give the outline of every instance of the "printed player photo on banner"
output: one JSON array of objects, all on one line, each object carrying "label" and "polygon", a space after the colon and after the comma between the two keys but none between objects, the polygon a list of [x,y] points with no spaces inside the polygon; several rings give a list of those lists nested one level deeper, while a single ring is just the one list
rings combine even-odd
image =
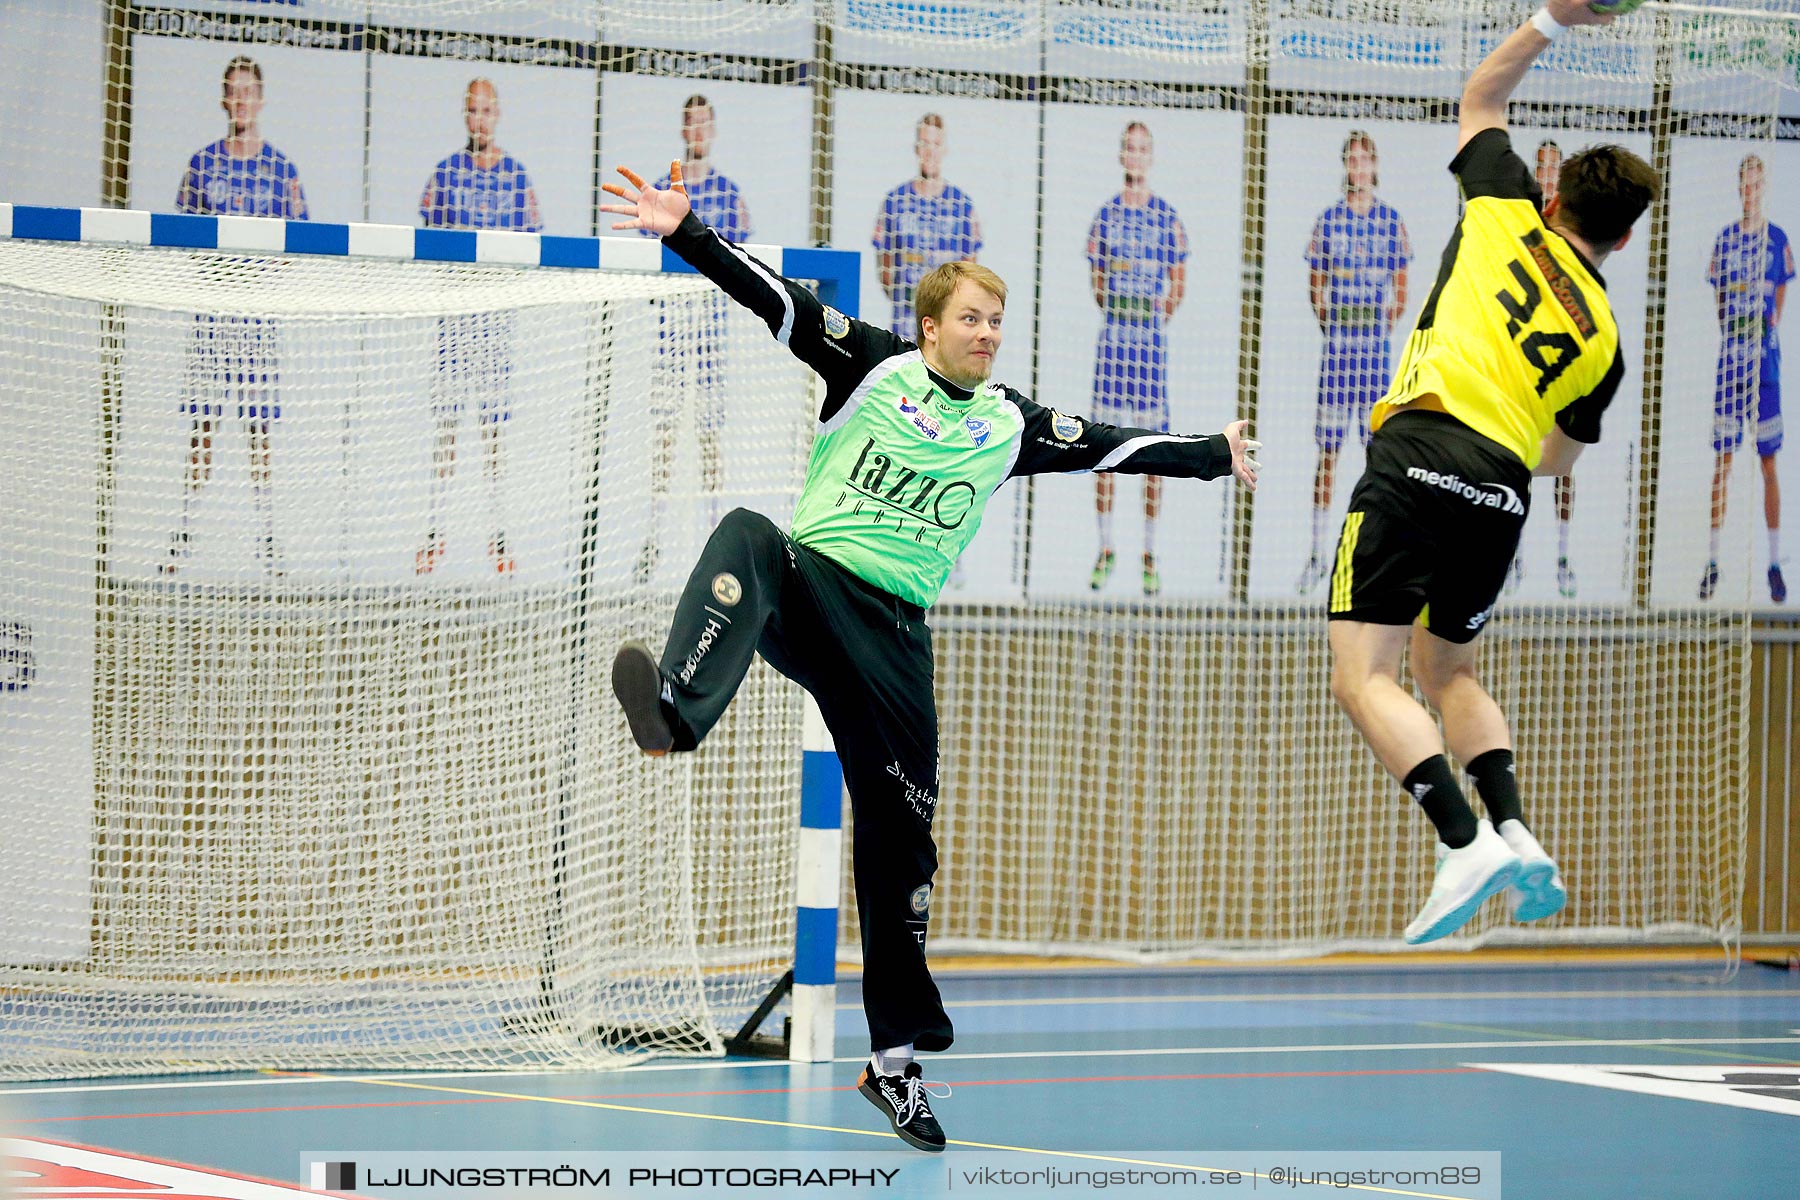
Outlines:
[{"label": "printed player photo on banner", "polygon": [[[591,230],[591,170],[594,76],[588,69],[487,64],[382,56],[374,61],[371,122],[371,197],[376,219],[447,229],[589,234]],[[539,532],[528,527],[526,513],[551,516],[543,507],[512,502],[515,492],[535,490],[520,458],[536,446],[534,420],[562,420],[560,413],[531,413],[513,400],[531,360],[519,357],[518,313],[506,310],[442,316],[435,321],[435,366],[430,387],[415,394],[415,404],[393,414],[417,419],[416,434],[433,447],[429,465],[396,485],[426,488],[424,514],[414,530],[413,573],[454,579],[467,572],[510,573],[520,568],[520,548]],[[482,501],[458,505],[454,497],[479,476]]]},{"label": "printed player photo on banner", "polygon": [[[121,437],[114,459],[120,509],[114,569],[124,575],[267,575],[285,570],[284,541],[336,509],[329,487],[309,499],[286,465],[305,453],[295,431],[322,416],[283,388],[307,338],[295,321],[232,312],[173,312],[144,323],[127,347]],[[136,40],[130,200],[137,207],[196,214],[344,221],[362,217],[362,58],[342,51],[146,37]],[[253,267],[270,281],[287,267],[279,260],[258,260]],[[188,294],[203,297],[206,280],[200,277]]]},{"label": "printed player photo on banner", "polygon": [[[1058,185],[1045,190],[1042,346],[1038,402],[1062,412],[1106,423],[1183,434],[1217,429],[1236,417],[1241,207],[1242,119],[1232,112],[1053,104],[1047,110],[1045,174]],[[1032,594],[1114,600],[1223,596],[1229,491],[1147,476],[1098,474],[1036,480],[1031,571]]]},{"label": "printed player photo on banner", "polygon": [[[139,320],[124,360],[113,570],[123,577],[185,583],[375,583],[417,586],[447,581],[537,582],[568,577],[576,517],[571,456],[585,441],[572,430],[582,411],[580,385],[559,382],[556,370],[580,354],[582,323],[557,311],[520,322],[513,312],[396,317],[351,328],[340,317],[239,317],[174,313]],[[437,296],[450,310],[456,289],[446,274]],[[273,263],[269,269],[298,275],[310,263]]]},{"label": "printed player photo on banner", "polygon": [[[662,314],[647,406],[650,417],[637,432],[650,440],[626,471],[642,507],[633,522],[632,569],[640,583],[678,586],[693,556],[722,516],[739,505],[777,514],[790,502],[793,413],[772,413],[758,401],[786,382],[751,376],[753,356],[731,354],[732,344],[763,345],[769,332],[751,313],[714,289],[702,304]],[[659,187],[668,187],[670,163],[679,159],[691,207],[698,218],[730,242],[785,246],[806,246],[810,190],[809,95],[802,87],[609,74],[602,76],[601,160],[605,179],[617,181],[616,167],[628,166]],[[601,235],[641,238],[643,233],[611,231],[610,219],[602,224]],[[778,370],[804,371],[795,359]]]},{"label": "printed player photo on banner", "polygon": [[1665,383],[1652,595],[1659,604],[1781,607],[1793,574],[1781,533],[1800,522],[1800,485],[1781,478],[1785,462],[1784,411],[1793,409],[1792,367],[1782,363],[1783,326],[1788,325],[1797,262],[1791,238],[1800,235],[1800,143],[1759,137],[1675,137],[1669,191],[1681,198],[1681,218],[1671,222]]},{"label": "printed player photo on banner", "polygon": [[1351,488],[1362,471],[1371,408],[1388,387],[1393,363],[1436,273],[1437,263],[1457,216],[1456,186],[1446,167],[1455,150],[1454,125],[1342,118],[1278,116],[1268,126],[1264,271],[1258,422],[1262,431],[1294,449],[1275,466],[1283,483],[1258,490],[1248,586],[1255,597],[1313,602],[1322,595]]},{"label": "printed player photo on banner", "polygon": [[177,211],[346,222],[362,220],[364,56],[346,51],[148,36],[135,39],[129,195],[131,207],[158,212]]},{"label": "printed player photo on banner", "polygon": [[[702,79],[607,73],[602,78],[600,155],[603,177],[616,180],[615,167],[622,164],[662,177],[673,159],[688,160],[688,191],[697,211],[709,224],[717,213],[708,197],[732,197],[732,226],[714,226],[729,240],[788,246],[809,245],[811,100],[807,88]],[[694,100],[704,101],[704,129],[696,119],[702,105]],[[615,235],[603,222],[601,235]]]},{"label": "printed player photo on banner", "polygon": [[[1008,287],[1002,347],[993,378],[1028,392],[1034,343],[1034,248],[1032,215],[1036,204],[1036,110],[1028,105],[844,89],[836,96],[838,127],[857,130],[857,136],[838,140],[834,174],[832,244],[862,253],[861,318],[918,342],[913,290],[922,277],[946,261],[973,260],[996,270]],[[941,600],[1018,599],[1023,489],[1010,483],[996,496],[979,533],[958,562]]]},{"label": "printed player photo on banner", "polygon": [[595,94],[593,72],[588,68],[532,66],[379,55],[372,61],[370,125],[370,203],[372,221],[444,228],[534,231],[568,235],[593,235],[592,164]]}]

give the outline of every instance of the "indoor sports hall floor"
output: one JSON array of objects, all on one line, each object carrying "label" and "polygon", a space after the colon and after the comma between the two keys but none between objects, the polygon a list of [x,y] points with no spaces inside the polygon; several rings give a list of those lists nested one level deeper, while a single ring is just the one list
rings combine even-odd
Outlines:
[{"label": "indoor sports hall floor", "polygon": [[[1753,950],[1733,977],[1719,955],[1451,955],[1270,968],[944,970],[941,981],[959,1036],[952,1052],[929,1057],[927,1076],[951,1084],[953,1096],[935,1103],[952,1143],[928,1175],[909,1174],[906,1195],[1066,1194],[1071,1186],[973,1190],[953,1172],[959,1160],[1065,1170],[1156,1164],[1245,1171],[1242,1185],[1118,1191],[1128,1195],[1496,1196],[1519,1200],[1767,1198],[1800,1196],[1800,972],[1757,965]],[[837,1161],[847,1151],[876,1162],[924,1160],[885,1132],[879,1113],[852,1088],[864,1036],[856,982],[840,985],[837,1063],[811,1066],[745,1059],[652,1061],[611,1073],[216,1075],[0,1085],[0,1127],[14,1156],[29,1156],[32,1142],[107,1148],[114,1171],[59,1179],[13,1170],[14,1197],[255,1195],[245,1176],[300,1186],[303,1152],[536,1151],[552,1166],[591,1152],[736,1152],[750,1162]],[[1282,1185],[1274,1167],[1310,1154],[1417,1150],[1501,1153],[1502,1188]],[[129,1186],[142,1158],[206,1168],[223,1177],[207,1187]],[[867,1188],[815,1187],[730,1194],[876,1194]]]}]

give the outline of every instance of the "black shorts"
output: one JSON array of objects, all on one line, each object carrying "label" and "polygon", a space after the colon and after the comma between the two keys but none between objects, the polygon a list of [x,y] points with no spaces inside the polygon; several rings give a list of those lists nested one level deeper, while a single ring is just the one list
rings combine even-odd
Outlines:
[{"label": "black shorts", "polygon": [[1530,471],[1516,455],[1448,415],[1430,411],[1401,412],[1382,425],[1368,445],[1366,469],[1354,488],[1338,545],[1328,601],[1330,619],[1405,626],[1419,619],[1432,634],[1456,644],[1471,641],[1487,622],[1517,548],[1530,503]]}]

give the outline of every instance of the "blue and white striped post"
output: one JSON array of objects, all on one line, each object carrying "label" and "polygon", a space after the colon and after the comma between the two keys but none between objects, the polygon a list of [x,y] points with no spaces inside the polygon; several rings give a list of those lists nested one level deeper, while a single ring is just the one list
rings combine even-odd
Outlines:
[{"label": "blue and white striped post", "polygon": [[843,775],[832,739],[812,695],[804,693],[803,760],[801,791],[801,825],[798,855],[796,941],[788,1058],[792,1061],[828,1062],[834,1054],[837,934],[841,880]]}]

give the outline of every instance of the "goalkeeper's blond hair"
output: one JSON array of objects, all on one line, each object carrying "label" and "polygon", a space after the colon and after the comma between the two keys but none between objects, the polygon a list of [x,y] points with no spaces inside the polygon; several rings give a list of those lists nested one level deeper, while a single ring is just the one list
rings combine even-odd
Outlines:
[{"label": "goalkeeper's blond hair", "polygon": [[970,280],[995,297],[1004,307],[1008,289],[999,275],[989,268],[969,260],[959,260],[942,264],[923,277],[916,287],[914,296],[915,320],[915,342],[922,346],[924,342],[923,320],[929,317],[935,321],[941,319],[944,308],[962,280]]}]

